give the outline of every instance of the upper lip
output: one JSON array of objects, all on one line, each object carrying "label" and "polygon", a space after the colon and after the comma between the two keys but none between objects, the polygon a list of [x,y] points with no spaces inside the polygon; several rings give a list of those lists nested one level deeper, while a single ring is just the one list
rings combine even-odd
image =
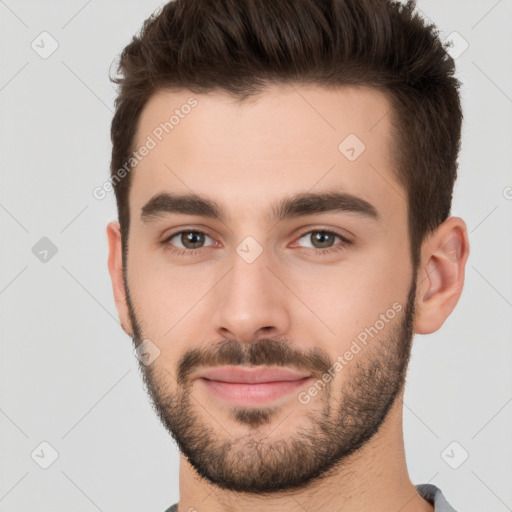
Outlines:
[{"label": "upper lip", "polygon": [[202,378],[210,380],[233,383],[239,383],[252,384],[268,382],[287,381],[294,381],[304,379],[312,375],[302,373],[286,368],[268,367],[264,368],[260,367],[221,366],[201,371],[197,373],[197,378]]}]

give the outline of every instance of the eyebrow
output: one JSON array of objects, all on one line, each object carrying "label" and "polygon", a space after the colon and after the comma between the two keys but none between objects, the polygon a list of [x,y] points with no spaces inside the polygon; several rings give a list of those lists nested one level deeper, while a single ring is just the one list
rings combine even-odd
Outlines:
[{"label": "eyebrow", "polygon": [[[373,205],[365,200],[349,193],[331,192],[323,193],[301,193],[281,200],[272,207],[268,219],[271,223],[307,215],[332,212],[354,213],[377,222],[381,220],[381,216]],[[163,192],[153,196],[141,209],[141,220],[145,223],[157,218],[170,214],[196,215],[226,222],[227,218],[226,212],[213,200],[195,193],[183,194],[175,194]]]}]

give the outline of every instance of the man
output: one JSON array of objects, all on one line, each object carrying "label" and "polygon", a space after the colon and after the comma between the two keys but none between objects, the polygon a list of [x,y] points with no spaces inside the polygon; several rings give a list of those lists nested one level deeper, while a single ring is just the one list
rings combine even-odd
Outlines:
[{"label": "man", "polygon": [[134,339],[148,391],[162,422],[180,447],[180,501],[168,511],[350,511],[453,512],[439,488],[431,484],[414,485],[409,478],[404,453],[402,418],[404,385],[413,335],[436,332],[451,313],[461,295],[469,246],[465,221],[449,216],[460,141],[462,115],[454,66],[435,29],[416,14],[413,6],[379,0],[175,0],[151,17],[121,55],[118,99],[112,126],[112,178],[120,221],[108,224],[109,268],[122,328]]}]

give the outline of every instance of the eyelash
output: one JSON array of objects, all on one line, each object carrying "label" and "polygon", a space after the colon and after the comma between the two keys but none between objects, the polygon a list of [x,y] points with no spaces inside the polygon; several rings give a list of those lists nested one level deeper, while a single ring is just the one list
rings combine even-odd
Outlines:
[{"label": "eyelash", "polygon": [[[335,252],[344,250],[353,243],[336,231],[320,229],[314,229],[302,233],[297,239],[298,240],[310,233],[318,232],[335,235],[341,239],[342,244],[323,249],[313,248],[305,248],[317,254],[324,256]],[[194,249],[184,249],[178,248],[170,244],[170,240],[183,233],[190,233],[190,232],[203,234],[209,237],[209,236],[206,232],[199,230],[189,229],[187,230],[183,230],[173,233],[161,242],[167,249],[179,256],[195,256],[200,251],[207,247],[202,247]]]}]

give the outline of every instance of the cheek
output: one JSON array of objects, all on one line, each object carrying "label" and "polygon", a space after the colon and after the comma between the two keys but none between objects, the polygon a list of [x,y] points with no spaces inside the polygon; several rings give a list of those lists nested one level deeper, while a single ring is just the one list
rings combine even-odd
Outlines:
[{"label": "cheek", "polygon": [[158,338],[163,336],[183,318],[196,307],[211,285],[212,277],[208,278],[206,267],[195,266],[193,273],[188,266],[173,266],[166,264],[164,260],[145,253],[141,250],[133,250],[130,255],[128,265],[128,279],[131,297],[136,308],[136,312],[147,336]]},{"label": "cheek", "polygon": [[[396,312],[404,310],[410,279],[410,270],[404,259],[404,255],[398,256],[395,251],[384,248],[372,251],[371,255],[358,257],[351,260],[335,266],[309,266],[306,273],[295,269],[287,277],[290,283],[295,283],[292,288],[308,307],[309,312],[300,306],[300,314],[292,315],[296,323],[309,332],[316,333],[316,339],[321,338],[325,340],[330,352],[334,346],[337,353],[334,357],[344,351],[359,334],[379,321],[381,313],[389,319],[396,318]],[[391,320],[385,323],[385,330],[393,324]]]}]

